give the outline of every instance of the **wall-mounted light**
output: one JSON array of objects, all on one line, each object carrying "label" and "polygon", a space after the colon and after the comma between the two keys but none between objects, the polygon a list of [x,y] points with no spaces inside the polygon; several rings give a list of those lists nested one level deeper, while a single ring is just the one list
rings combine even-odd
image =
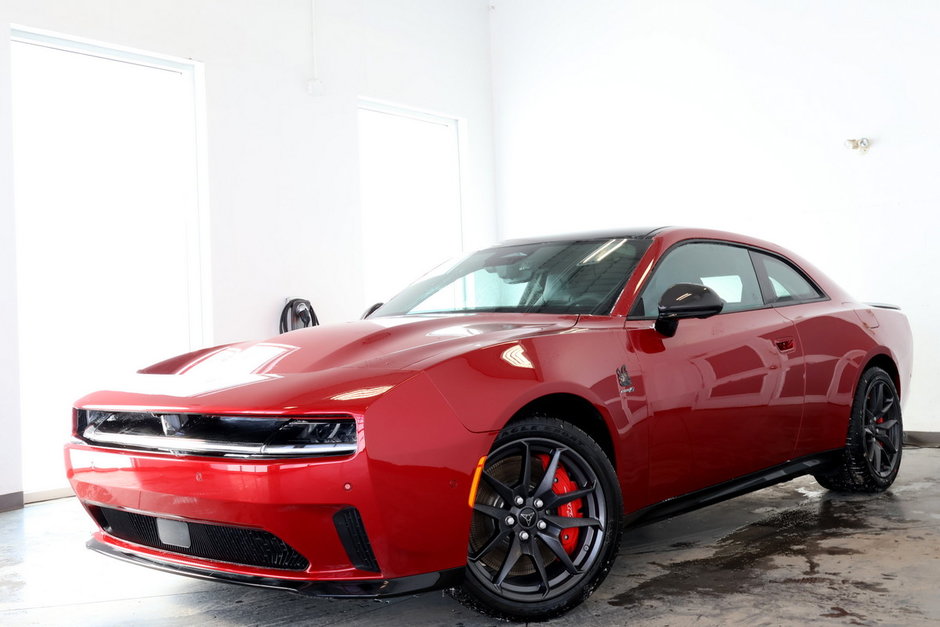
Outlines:
[{"label": "wall-mounted light", "polygon": [[869,138],[863,137],[859,139],[846,139],[844,145],[848,148],[859,151],[859,154],[865,154],[870,147],[872,142]]}]

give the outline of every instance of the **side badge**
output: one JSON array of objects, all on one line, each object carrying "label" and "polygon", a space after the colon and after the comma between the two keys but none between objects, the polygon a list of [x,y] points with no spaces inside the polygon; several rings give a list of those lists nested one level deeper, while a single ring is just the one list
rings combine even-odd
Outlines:
[{"label": "side badge", "polygon": [[635,389],[630,376],[625,365],[621,365],[616,371],[617,379],[622,392],[627,393],[632,393]]}]

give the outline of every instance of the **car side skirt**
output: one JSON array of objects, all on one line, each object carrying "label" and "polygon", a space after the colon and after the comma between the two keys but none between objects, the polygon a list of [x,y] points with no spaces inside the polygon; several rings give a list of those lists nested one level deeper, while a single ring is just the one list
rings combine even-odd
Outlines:
[{"label": "car side skirt", "polygon": [[825,470],[837,463],[844,449],[836,449],[831,451],[804,457],[723,483],[681,496],[669,499],[636,511],[626,516],[626,526],[640,526],[656,522],[780,483],[805,475]]},{"label": "car side skirt", "polygon": [[358,598],[390,597],[455,586],[464,578],[464,567],[398,578],[386,579],[320,581],[307,581],[231,573],[159,561],[138,553],[105,543],[93,538],[86,543],[87,548],[107,556],[149,568],[200,579],[295,592],[310,596]]}]

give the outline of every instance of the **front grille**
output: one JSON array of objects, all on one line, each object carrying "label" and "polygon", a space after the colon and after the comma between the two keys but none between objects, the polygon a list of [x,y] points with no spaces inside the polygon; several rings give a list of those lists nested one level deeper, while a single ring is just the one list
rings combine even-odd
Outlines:
[{"label": "front grille", "polygon": [[365,530],[361,516],[356,508],[349,507],[341,510],[334,515],[333,519],[337,532],[351,562],[358,569],[373,572],[380,572],[368,537]]},{"label": "front grille", "polygon": [[191,541],[189,548],[162,543],[158,533],[156,517],[104,507],[91,506],[91,513],[106,532],[120,539],[169,552],[182,554],[217,561],[272,569],[305,570],[309,565],[308,560],[274,534],[261,530],[191,522],[187,523]]}]

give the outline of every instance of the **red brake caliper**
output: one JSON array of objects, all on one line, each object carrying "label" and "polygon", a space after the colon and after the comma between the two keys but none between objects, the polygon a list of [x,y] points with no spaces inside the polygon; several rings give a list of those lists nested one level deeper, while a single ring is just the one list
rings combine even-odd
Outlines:
[{"label": "red brake caliper", "polygon": [[[556,470],[553,482],[553,492],[560,495],[568,493],[578,489],[578,485],[570,478],[565,468],[560,463]],[[559,537],[564,550],[570,555],[575,551],[579,534],[579,528],[573,527],[561,530]],[[583,516],[581,512],[582,500],[578,499],[559,506],[556,514],[561,517],[579,518]],[[548,455],[538,455],[543,471],[548,468],[549,460]]]}]

